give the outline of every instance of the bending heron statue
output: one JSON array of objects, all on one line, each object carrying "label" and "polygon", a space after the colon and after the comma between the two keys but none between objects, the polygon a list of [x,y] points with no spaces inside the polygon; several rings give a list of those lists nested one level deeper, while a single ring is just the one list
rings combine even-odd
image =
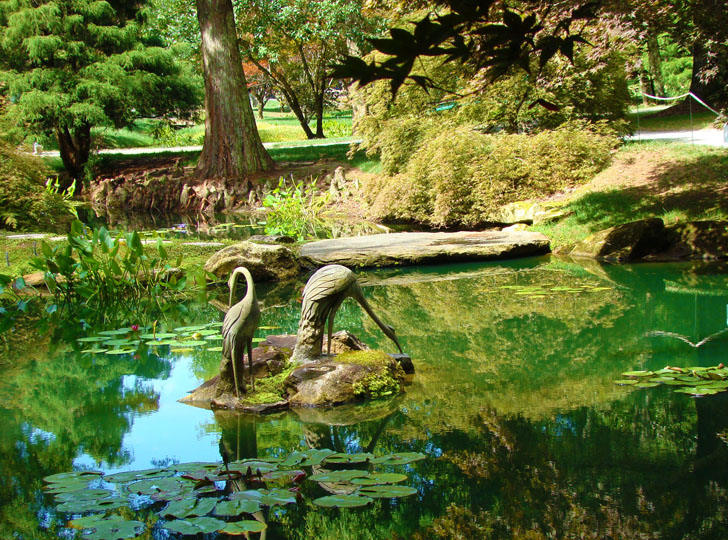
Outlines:
[{"label": "bending heron statue", "polygon": [[383,332],[388,337],[395,343],[401,354],[402,349],[395,334],[394,328],[381,321],[366,300],[353,272],[344,266],[338,265],[328,265],[315,272],[306,284],[303,292],[302,309],[297,338],[296,348],[293,355],[293,361],[303,361],[315,358],[321,354],[324,326],[327,325],[327,334],[328,338],[327,355],[331,353],[331,340],[335,315],[344,300],[349,297],[354,298],[362,307]]},{"label": "bending heron statue", "polygon": [[[238,362],[240,362],[240,370],[242,378],[245,352],[247,347],[251,386],[254,391],[254,384],[252,354],[252,340],[259,323],[260,313],[252,277],[247,268],[241,266],[234,269],[229,279],[228,284],[230,290],[229,303],[230,307],[224,318],[222,329],[223,342],[222,347],[223,358],[229,359],[232,364],[233,375],[236,397],[239,398],[238,381]],[[241,301],[234,305],[232,303],[237,285],[238,278],[241,274],[245,276],[247,288],[245,296]],[[245,382],[243,377],[242,384],[245,393]]]}]

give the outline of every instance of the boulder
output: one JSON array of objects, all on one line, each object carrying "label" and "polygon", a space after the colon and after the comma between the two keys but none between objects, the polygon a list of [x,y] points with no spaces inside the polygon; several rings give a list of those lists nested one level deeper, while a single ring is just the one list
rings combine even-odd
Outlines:
[{"label": "boulder", "polygon": [[670,244],[667,250],[649,258],[662,260],[691,259],[728,259],[728,221],[698,221],[696,222],[680,223],[666,227],[666,237]]},{"label": "boulder", "polygon": [[313,407],[330,406],[352,402],[368,398],[384,397],[401,393],[405,374],[397,361],[389,355],[380,351],[348,351],[332,359],[307,363],[293,371],[286,381],[286,386],[289,396],[289,402],[292,407]]},{"label": "boulder", "polygon": [[652,218],[621,225],[600,231],[588,237],[575,245],[555,250],[555,254],[577,257],[588,257],[613,262],[628,262],[640,260],[653,261],[667,261],[705,259],[728,259],[728,221],[703,221],[680,223],[666,227],[660,218]]},{"label": "boulder", "polygon": [[660,218],[652,218],[624,224],[600,231],[589,236],[572,247],[558,251],[576,257],[590,257],[608,261],[623,262],[633,261],[666,250],[669,245],[664,224]]},{"label": "boulder", "polygon": [[552,203],[542,203],[530,201],[519,201],[503,205],[495,216],[495,220],[504,224],[515,224],[519,223],[536,224],[548,223],[565,217],[569,213],[562,209],[562,204]]},{"label": "boulder", "polygon": [[227,279],[233,269],[239,266],[246,266],[256,281],[281,280],[286,280],[294,278],[300,273],[302,269],[296,256],[289,248],[276,244],[258,244],[251,242],[242,242],[223,249],[210,257],[206,263],[204,269],[222,279]]}]

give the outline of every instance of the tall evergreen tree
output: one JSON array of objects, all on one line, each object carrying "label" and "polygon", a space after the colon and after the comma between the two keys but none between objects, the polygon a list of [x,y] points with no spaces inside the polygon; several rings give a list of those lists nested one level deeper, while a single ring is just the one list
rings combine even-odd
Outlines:
[{"label": "tall evergreen tree", "polygon": [[158,116],[170,113],[182,115],[199,105],[201,95],[190,71],[176,61],[171,51],[165,48],[160,40],[143,31],[147,13],[142,0],[2,0],[0,4],[0,78],[13,103],[9,111],[31,131],[56,137],[63,162],[71,178],[81,179],[91,151],[91,128],[95,126],[122,126],[141,116]]}]

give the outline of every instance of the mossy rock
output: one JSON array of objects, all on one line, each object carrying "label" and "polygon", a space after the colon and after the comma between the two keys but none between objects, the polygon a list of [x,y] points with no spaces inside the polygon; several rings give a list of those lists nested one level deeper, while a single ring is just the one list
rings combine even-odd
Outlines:
[{"label": "mossy rock", "polygon": [[294,407],[313,407],[330,406],[370,399],[393,396],[400,393],[405,375],[398,362],[389,355],[380,351],[349,351],[329,360],[307,363],[293,371],[286,382],[290,405]]}]

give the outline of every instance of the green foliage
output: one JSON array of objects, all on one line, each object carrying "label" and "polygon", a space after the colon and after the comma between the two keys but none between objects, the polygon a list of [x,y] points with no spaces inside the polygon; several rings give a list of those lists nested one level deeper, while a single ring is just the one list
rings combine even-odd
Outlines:
[{"label": "green foliage", "polygon": [[566,124],[552,131],[544,131],[534,135],[518,134],[485,135],[466,127],[450,126],[440,127],[439,134],[426,140],[412,155],[403,173],[393,178],[382,178],[365,183],[365,195],[375,216],[382,219],[419,222],[439,227],[472,226],[497,220],[500,207],[511,202],[550,194],[585,182],[607,165],[618,139],[608,129],[598,132],[603,126],[591,126],[580,122]]},{"label": "green foliage", "polygon": [[266,220],[266,234],[283,234],[292,236],[300,241],[317,236],[317,230],[325,223],[321,215],[328,200],[328,194],[318,194],[315,178],[307,184],[291,180],[290,187],[282,176],[278,186],[263,199],[263,206],[268,209]]},{"label": "green foliage", "polygon": [[69,196],[59,189],[56,181],[48,190],[44,186],[49,171],[40,159],[22,153],[13,148],[10,144],[0,141],[0,229],[11,229],[58,232],[66,229],[73,218],[74,212]]},{"label": "green foliage", "polygon": [[186,278],[179,279],[170,272],[171,266],[165,263],[167,253],[160,240],[156,241],[158,257],[151,258],[146,254],[139,234],[135,231],[123,236],[112,237],[104,227],[92,230],[77,220],[72,223],[67,245],[53,247],[45,242],[41,243],[42,256],[34,259],[31,265],[45,273],[45,282],[54,299],[47,309],[49,313],[89,311],[104,319],[106,309],[116,304],[123,304],[128,311],[138,310],[145,299],[151,299],[158,303],[165,295],[183,290],[186,285]]},{"label": "green foliage", "polygon": [[0,80],[11,99],[8,111],[14,121],[36,134],[57,137],[64,163],[73,177],[80,179],[90,150],[90,128],[94,126],[122,126],[141,116],[154,117],[170,113],[183,116],[201,103],[201,87],[190,66],[181,64],[157,37],[145,32],[144,12],[137,1],[132,3],[60,0],[51,2],[8,1],[0,3]]}]

